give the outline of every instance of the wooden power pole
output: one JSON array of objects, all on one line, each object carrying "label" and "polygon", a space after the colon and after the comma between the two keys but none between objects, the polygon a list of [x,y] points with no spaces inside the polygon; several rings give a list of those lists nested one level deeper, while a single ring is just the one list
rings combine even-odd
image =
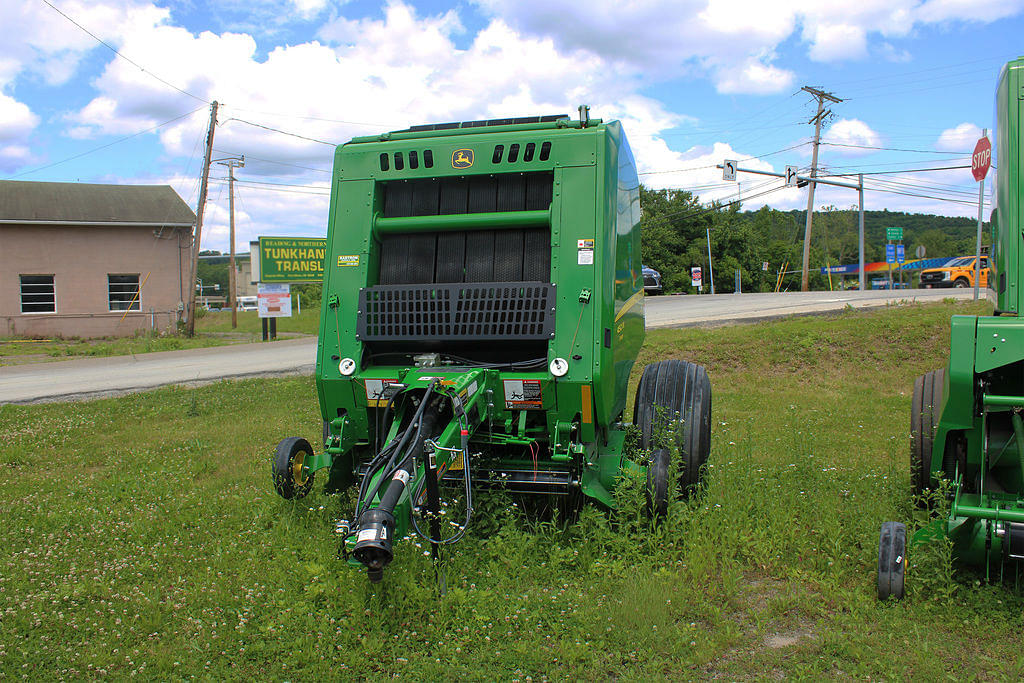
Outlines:
[{"label": "wooden power pole", "polygon": [[209,170],[211,161],[218,106],[218,101],[213,101],[211,105],[211,112],[207,136],[203,168],[196,214],[197,218],[192,248],[192,258],[188,283],[189,291],[186,328],[186,332],[189,337],[194,336],[195,331],[196,279],[204,212],[207,197]]},{"label": "wooden power pole", "polygon": [[237,328],[237,301],[235,255],[235,223],[234,200],[234,167],[244,167],[244,154],[239,157],[231,157],[217,160],[217,162],[228,167],[229,175],[229,224],[230,228],[229,275],[229,297],[232,313],[232,329]]},{"label": "wooden power pole", "polygon": [[[821,124],[823,119],[829,112],[824,110],[824,101],[828,100],[834,103],[838,103],[844,101],[817,88],[805,86],[801,89],[817,98],[818,102],[817,114],[808,122],[815,123],[815,132],[813,144],[810,178],[816,177]],[[802,265],[801,291],[809,291],[809,252],[810,248],[815,189],[816,183],[811,179],[809,186]]]}]

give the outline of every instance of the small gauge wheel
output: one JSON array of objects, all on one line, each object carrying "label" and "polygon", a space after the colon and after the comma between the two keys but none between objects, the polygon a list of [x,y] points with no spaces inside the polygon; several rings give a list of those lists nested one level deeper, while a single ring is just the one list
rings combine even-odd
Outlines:
[{"label": "small gauge wheel", "polygon": [[905,587],[904,583],[906,560],[906,526],[899,522],[886,522],[882,525],[880,533],[877,578],[877,590],[879,600],[886,600],[891,597],[900,601],[904,596]]},{"label": "small gauge wheel", "polygon": [[280,496],[286,499],[301,498],[307,495],[312,489],[314,474],[308,470],[308,460],[313,458],[313,450],[306,439],[295,437],[289,437],[281,441],[276,448],[273,464],[273,477],[276,490]]}]

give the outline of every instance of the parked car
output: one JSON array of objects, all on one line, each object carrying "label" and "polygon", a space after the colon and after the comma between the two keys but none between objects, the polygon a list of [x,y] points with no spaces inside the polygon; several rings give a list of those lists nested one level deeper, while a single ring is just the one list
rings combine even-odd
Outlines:
[{"label": "parked car", "polygon": [[647,266],[642,266],[643,286],[646,294],[659,295],[663,294],[663,288],[661,274],[657,271]]},{"label": "parked car", "polygon": [[881,278],[883,279],[873,279],[870,284],[872,290],[905,289],[911,288],[909,282],[901,282],[897,281],[891,284],[889,279]]},{"label": "parked car", "polygon": [[[974,288],[974,272],[976,256],[958,257],[942,267],[923,270],[920,279],[920,287],[925,288]],[[987,256],[982,256],[980,276],[980,285],[983,289],[988,286],[989,265]]]},{"label": "parked car", "polygon": [[237,300],[237,311],[254,311],[258,310],[258,297],[254,296],[239,296]]}]

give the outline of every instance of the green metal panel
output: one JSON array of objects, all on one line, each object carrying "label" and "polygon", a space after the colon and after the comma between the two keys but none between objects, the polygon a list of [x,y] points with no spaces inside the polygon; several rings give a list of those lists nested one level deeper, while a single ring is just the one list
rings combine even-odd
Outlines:
[{"label": "green metal panel", "polygon": [[1022,226],[1020,220],[1021,183],[1024,177],[1020,152],[1020,121],[1022,74],[1024,59],[1020,58],[1008,63],[1001,72],[996,95],[996,143],[994,165],[997,170],[995,174],[995,218],[992,222],[993,238],[991,265],[992,269],[990,287],[996,291],[996,308],[1016,314],[1022,311],[1021,257]]}]

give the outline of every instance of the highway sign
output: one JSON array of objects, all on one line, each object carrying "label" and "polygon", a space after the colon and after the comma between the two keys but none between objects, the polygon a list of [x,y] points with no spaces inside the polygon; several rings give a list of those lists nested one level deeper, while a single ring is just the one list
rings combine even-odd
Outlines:
[{"label": "highway sign", "polygon": [[892,241],[898,241],[903,239],[903,227],[886,227],[886,239]]},{"label": "highway sign", "polygon": [[259,241],[259,282],[314,282],[323,280],[326,248],[326,238],[272,237],[260,236]]},{"label": "highway sign", "polygon": [[972,174],[975,180],[979,182],[985,178],[990,167],[991,159],[991,144],[987,136],[983,136],[977,143],[972,156]]},{"label": "highway sign", "polygon": [[897,244],[896,247],[896,262],[901,264],[905,262],[905,248],[903,244]]},{"label": "highway sign", "polygon": [[892,244],[886,244],[886,262],[891,264],[896,262],[896,245]]},{"label": "highway sign", "polygon": [[723,181],[736,181],[736,173],[738,162],[734,160],[724,160],[723,165]]},{"label": "highway sign", "polygon": [[798,167],[793,165],[787,165],[785,168],[785,186],[790,187],[794,187],[798,185]]}]

